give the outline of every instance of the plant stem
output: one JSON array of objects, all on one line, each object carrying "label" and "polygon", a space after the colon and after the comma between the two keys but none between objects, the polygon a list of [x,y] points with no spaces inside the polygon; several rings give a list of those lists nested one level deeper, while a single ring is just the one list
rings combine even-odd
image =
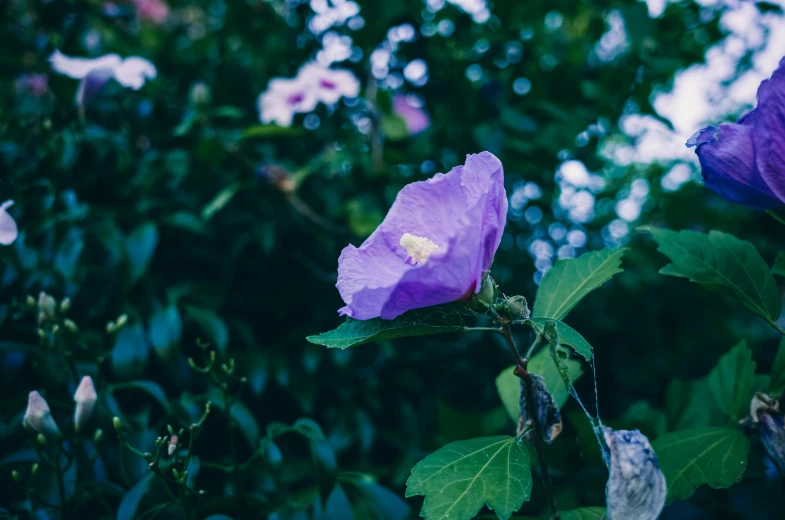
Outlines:
[{"label": "plant stem", "polygon": [[778,331],[781,335],[785,336],[785,329],[784,329],[778,325],[773,321],[768,321],[771,327]]},{"label": "plant stem", "polygon": [[60,506],[63,514],[63,518],[67,518],[67,511],[66,496],[64,484],[63,471],[61,467],[60,460],[60,451],[59,448],[55,456],[55,470],[57,474],[57,478],[58,490],[60,501]]},{"label": "plant stem", "polygon": [[[522,379],[525,385],[527,413],[532,426],[532,434],[541,472],[544,489],[551,512],[551,520],[559,520],[560,516],[556,506],[552,483],[545,459],[544,452],[544,441],[542,437],[542,430],[538,422],[531,374],[527,371],[528,359],[521,358],[510,331],[510,322],[505,319],[499,332],[504,338],[516,362],[515,375]],[[539,341],[539,336],[530,350],[534,348]]]},{"label": "plant stem", "polygon": [[785,225],[785,219],[773,211],[771,210],[765,210],[766,212],[767,213],[780,223]]}]

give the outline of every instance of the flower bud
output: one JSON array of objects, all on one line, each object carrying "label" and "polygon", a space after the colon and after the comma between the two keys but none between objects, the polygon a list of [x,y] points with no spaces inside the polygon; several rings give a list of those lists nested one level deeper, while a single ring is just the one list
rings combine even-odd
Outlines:
[{"label": "flower bud", "polygon": [[36,306],[36,302],[35,298],[31,295],[28,295],[26,299],[26,305],[31,308],[37,307]]},{"label": "flower bud", "polygon": [[76,404],[74,415],[74,427],[77,432],[85,426],[93,414],[97,396],[93,382],[90,376],[84,376],[81,380],[79,385],[73,397]]},{"label": "flower bud", "polygon": [[513,319],[527,319],[530,317],[531,313],[528,307],[526,298],[522,296],[514,296],[506,299],[502,304],[502,311]]},{"label": "flower bud", "polygon": [[486,274],[482,281],[481,287],[479,292],[473,295],[469,306],[472,311],[480,313],[485,313],[496,300],[496,284],[490,276]]},{"label": "flower bud", "polygon": [[47,439],[45,435],[40,433],[36,435],[36,440],[40,446],[45,446],[47,443]]},{"label": "flower bud", "polygon": [[112,321],[108,321],[105,327],[105,329],[106,333],[111,335],[117,332],[117,328],[116,324]]},{"label": "flower bud", "polygon": [[36,391],[31,391],[28,400],[28,406],[24,418],[24,424],[29,428],[41,434],[48,435],[54,435],[59,433],[59,429],[53,418],[49,407],[45,399]]},{"label": "flower bud", "polygon": [[16,470],[12,470],[11,475],[12,478],[14,482],[19,483],[20,483],[22,479],[20,473]]},{"label": "flower bud", "polygon": [[648,439],[637,430],[627,431],[615,431],[604,426],[600,431],[604,438],[606,445],[603,450],[603,457],[610,473],[606,488],[607,520],[656,520],[663,509],[667,493],[665,477],[659,467],[659,463]]},{"label": "flower bud", "polygon": [[[546,443],[550,444],[562,430],[562,423],[559,410],[551,394],[548,392],[544,378],[535,374],[530,374],[535,412],[537,419],[537,426],[541,434],[542,438]],[[520,417],[518,427],[518,434],[522,433],[530,418],[528,409],[526,383],[524,379],[521,379],[520,412]]]},{"label": "flower bud", "polygon": [[39,468],[39,464],[38,463],[34,463],[31,467],[31,475],[34,476],[38,473]]},{"label": "flower bud", "polygon": [[192,104],[198,107],[203,107],[209,105],[211,101],[211,89],[203,82],[197,82],[191,87],[190,96],[190,100]]},{"label": "flower bud", "polygon": [[753,423],[758,423],[759,419],[758,415],[762,413],[779,413],[779,403],[777,400],[770,397],[766,394],[762,392],[757,392],[753,397],[750,404],[750,415]]},{"label": "flower bud", "polygon": [[172,473],[175,479],[175,480],[180,481],[180,475],[179,471],[175,468],[173,466],[172,471]]},{"label": "flower bud", "polygon": [[93,438],[93,442],[96,444],[100,444],[102,442],[103,438],[103,429],[99,428],[95,430]]},{"label": "flower bud", "polygon": [[79,333],[79,329],[75,322],[69,319],[65,319],[63,322],[63,326],[70,332],[73,334]]},{"label": "flower bud", "polygon": [[52,320],[55,318],[56,306],[56,302],[54,298],[44,292],[40,292],[38,300],[38,307],[40,312],[39,317],[39,323],[48,320]]},{"label": "flower bud", "polygon": [[71,302],[70,298],[66,297],[61,301],[60,305],[60,309],[61,313],[66,313],[70,310],[71,306]]},{"label": "flower bud", "polygon": [[128,321],[128,317],[127,314],[122,314],[117,318],[116,323],[116,327],[118,331],[126,325]]},{"label": "flower bud", "polygon": [[123,427],[120,418],[115,416],[114,418],[113,416],[113,426],[116,431],[116,432],[121,433],[123,432]]},{"label": "flower bud", "polygon": [[172,456],[173,454],[176,450],[178,442],[178,436],[176,435],[172,435],[167,449],[168,456]]}]

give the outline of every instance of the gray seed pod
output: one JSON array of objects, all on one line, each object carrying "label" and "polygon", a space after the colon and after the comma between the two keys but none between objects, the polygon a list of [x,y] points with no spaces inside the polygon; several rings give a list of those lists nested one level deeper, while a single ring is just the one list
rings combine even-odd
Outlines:
[{"label": "gray seed pod", "polygon": [[603,457],[610,473],[606,488],[607,520],[656,520],[664,507],[667,491],[665,478],[659,467],[657,458],[648,439],[637,430],[627,431],[615,431],[610,428],[605,427],[601,429],[606,445],[603,450]]},{"label": "gray seed pod", "polygon": [[[545,442],[550,444],[562,430],[562,424],[559,410],[552,396],[547,390],[545,380],[541,376],[534,374],[530,374],[532,381],[533,393],[538,424],[542,433],[542,437]],[[525,381],[521,378],[520,413],[520,417],[518,427],[518,435],[522,432],[529,419],[527,404],[527,395]]]}]

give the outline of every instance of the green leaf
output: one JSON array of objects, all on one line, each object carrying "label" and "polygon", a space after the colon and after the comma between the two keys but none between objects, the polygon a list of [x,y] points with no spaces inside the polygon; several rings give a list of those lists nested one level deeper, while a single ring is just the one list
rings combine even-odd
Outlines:
[{"label": "green leaf", "polygon": [[268,125],[253,125],[246,128],[243,133],[241,139],[245,139],[261,137],[293,136],[296,136],[302,134],[302,130],[297,128],[291,128],[283,127],[273,124]]},{"label": "green leaf", "polygon": [[727,422],[715,403],[709,390],[708,375],[703,378],[690,381],[684,381],[676,379],[671,380],[666,389],[666,403],[665,410],[670,430],[683,430],[714,425],[717,419],[722,419]]},{"label": "green leaf", "polygon": [[208,221],[211,217],[225,207],[242,187],[242,183],[236,182],[225,188],[215,195],[216,196],[201,209],[201,217],[204,221]]},{"label": "green leaf", "polygon": [[125,241],[125,249],[129,264],[129,274],[128,287],[132,286],[139,280],[146,270],[158,245],[158,231],[156,225],[150,222],[146,222],[135,228]]},{"label": "green leaf", "polygon": [[750,403],[754,393],[755,363],[752,359],[752,353],[743,339],[727,353],[721,357],[717,365],[711,372],[708,377],[709,388],[714,399],[719,408],[733,420],[738,421],[748,415]]},{"label": "green leaf", "polygon": [[369,320],[357,320],[349,318],[335,330],[305,338],[310,342],[332,348],[343,349],[379,340],[413,336],[419,336],[465,330],[464,320],[458,312],[451,310],[453,306],[437,306],[420,309],[411,310],[392,320],[384,320],[377,318]]},{"label": "green leaf", "polygon": [[593,355],[593,349],[583,336],[568,325],[558,319],[542,318],[533,318],[525,321],[525,324],[530,326],[540,335],[544,333],[545,325],[547,321],[553,321],[561,344],[572,347],[576,353],[580,355],[590,362]]},{"label": "green leaf", "polygon": [[558,260],[542,279],[536,297],[533,312],[533,318],[552,318],[561,320],[589,293],[600,286],[622,270],[619,266],[626,249],[622,248],[615,250],[606,249],[599,251],[586,253],[576,259],[564,259]]},{"label": "green leaf", "polygon": [[144,333],[144,328],[139,324],[127,325],[116,335],[115,344],[111,352],[111,364],[113,372],[118,379],[125,380],[134,379],[143,376],[147,363],[150,349]]},{"label": "green leaf", "polygon": [[407,503],[397,494],[377,484],[371,476],[354,473],[342,473],[340,479],[343,485],[351,495],[355,519],[404,520],[410,518],[410,509]]},{"label": "green leaf", "polygon": [[667,431],[667,418],[664,412],[655,408],[647,401],[643,400],[639,400],[632,404],[624,413],[623,419],[627,421],[639,421],[650,424],[655,433],[655,438]]},{"label": "green leaf", "polygon": [[718,290],[730,293],[752,312],[770,322],[776,321],[780,313],[780,297],[775,280],[767,265],[754,246],[750,243],[717,231],[711,231],[707,234],[690,231],[677,232],[649,227],[640,228],[650,232],[659,246],[659,251],[669,257],[672,262],[660,270],[661,274],[687,278],[712,290]]},{"label": "green leaf", "polygon": [[134,485],[123,498],[119,506],[117,514],[117,520],[132,520],[135,518],[137,510],[141,501],[148,490],[154,474],[150,473]]},{"label": "green leaf", "polygon": [[397,114],[390,114],[382,116],[381,125],[382,133],[390,140],[395,141],[404,139],[409,136],[409,131],[405,119]]},{"label": "green leaf", "polygon": [[710,427],[669,433],[661,436],[652,443],[668,485],[667,503],[680,499],[685,499],[692,495],[698,486],[706,484],[715,489],[729,487],[739,480],[747,466],[747,459],[751,444],[743,433],[735,429],[720,427]]},{"label": "green leaf", "polygon": [[773,274],[778,276],[785,277],[785,252],[779,252],[772,266],[771,270]]},{"label": "green leaf", "polygon": [[531,472],[528,449],[511,436],[492,436],[454,442],[436,451],[417,464],[407,482],[406,496],[426,495],[420,515],[429,520],[451,519],[456,520],[468,520],[474,517],[484,505],[495,511],[499,518],[506,520],[529,499],[532,486]]},{"label": "green leaf", "polygon": [[606,509],[603,507],[592,506],[590,507],[583,507],[571,510],[559,512],[561,520],[601,520],[605,517]]},{"label": "green leaf", "polygon": [[165,410],[167,414],[171,414],[171,410],[170,401],[167,397],[164,391],[159,384],[153,381],[145,380],[141,380],[139,381],[133,381],[111,385],[111,388],[113,392],[117,390],[138,390],[146,393],[151,397]]},{"label": "green leaf", "polygon": [[179,311],[175,305],[164,306],[157,307],[150,319],[149,325],[150,341],[155,350],[164,358],[169,358],[176,353],[176,348],[179,344],[182,333],[182,320]]},{"label": "green leaf", "polygon": [[771,379],[768,389],[768,393],[772,396],[778,396],[784,392],[785,392],[785,338],[782,338],[779,345],[778,351],[772,366]]}]

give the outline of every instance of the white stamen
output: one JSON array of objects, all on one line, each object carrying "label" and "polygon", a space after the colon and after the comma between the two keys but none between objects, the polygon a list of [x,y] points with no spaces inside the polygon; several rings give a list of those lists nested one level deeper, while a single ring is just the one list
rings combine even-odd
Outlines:
[{"label": "white stamen", "polygon": [[429,259],[432,254],[440,248],[439,246],[428,238],[416,236],[406,232],[400,239],[400,245],[406,249],[413,262],[416,264],[423,264]]}]

